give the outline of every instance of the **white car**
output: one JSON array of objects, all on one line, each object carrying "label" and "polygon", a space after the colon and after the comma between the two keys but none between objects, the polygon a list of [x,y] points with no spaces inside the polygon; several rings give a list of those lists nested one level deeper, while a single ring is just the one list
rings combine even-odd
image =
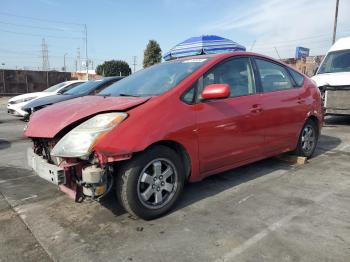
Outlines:
[{"label": "white car", "polygon": [[35,99],[52,95],[60,94],[65,92],[72,88],[85,82],[87,81],[83,80],[74,80],[72,81],[66,81],[55,85],[50,87],[47,89],[41,92],[36,92],[19,95],[11,98],[8,102],[7,106],[7,110],[8,114],[12,114],[11,115],[24,117],[28,114],[26,111],[22,110],[23,105],[24,106]]},{"label": "white car", "polygon": [[317,71],[316,75],[312,77],[321,91],[324,102],[325,112],[326,115],[350,115],[350,37],[346,37],[340,39],[331,47]]}]

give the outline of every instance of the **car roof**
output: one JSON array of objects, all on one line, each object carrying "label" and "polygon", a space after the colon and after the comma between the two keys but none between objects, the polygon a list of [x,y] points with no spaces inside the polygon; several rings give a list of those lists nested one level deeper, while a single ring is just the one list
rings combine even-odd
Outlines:
[{"label": "car roof", "polygon": [[350,37],[343,37],[345,38],[341,38],[336,41],[330,49],[329,52],[350,49]]},{"label": "car roof", "polygon": [[[241,51],[238,51],[234,52],[230,52],[215,54],[209,54],[190,56],[174,59],[166,62],[177,61],[183,61],[185,60],[207,58],[215,60],[221,60],[229,57],[240,56],[255,56],[265,58],[270,60],[277,61],[277,60],[271,57],[270,57],[260,54],[252,52]],[[283,63],[279,61],[278,61],[279,63]]]}]

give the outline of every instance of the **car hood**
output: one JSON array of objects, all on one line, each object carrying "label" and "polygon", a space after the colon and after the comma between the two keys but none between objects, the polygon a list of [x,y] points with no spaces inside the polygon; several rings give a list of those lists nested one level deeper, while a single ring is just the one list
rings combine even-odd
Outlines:
[{"label": "car hood", "polygon": [[56,94],[57,93],[49,92],[34,92],[32,93],[28,93],[20,95],[13,97],[10,99],[9,98],[9,102],[18,100],[31,97],[36,97],[36,98],[52,95]]},{"label": "car hood", "polygon": [[36,112],[32,115],[24,133],[25,136],[30,137],[52,138],[56,135],[63,129],[72,124],[80,120],[83,120],[102,112],[119,111],[123,111],[141,104],[147,101],[150,97],[113,97],[91,96],[85,96],[60,103],[43,109]]},{"label": "car hood", "polygon": [[339,72],[337,73],[331,73],[319,74],[312,77],[312,81],[313,79],[316,83],[318,87],[326,85],[335,86],[339,86],[350,85],[350,72]]},{"label": "car hood", "polygon": [[68,100],[78,97],[80,96],[76,95],[66,95],[60,94],[58,95],[52,95],[39,98],[29,102],[29,103],[22,107],[22,109],[26,110],[28,109],[45,106]]}]

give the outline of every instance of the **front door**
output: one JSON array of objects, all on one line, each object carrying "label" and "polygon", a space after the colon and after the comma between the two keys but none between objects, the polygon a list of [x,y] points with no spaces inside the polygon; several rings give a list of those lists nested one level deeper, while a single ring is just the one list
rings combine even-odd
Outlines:
[{"label": "front door", "polygon": [[264,140],[263,124],[259,119],[261,114],[260,99],[260,94],[256,93],[254,77],[250,58],[246,57],[236,57],[225,61],[216,66],[205,74],[202,81],[204,87],[210,84],[224,83],[230,85],[231,94],[229,98],[217,100],[203,101],[195,105],[197,121],[197,130],[199,147],[200,173],[212,173],[226,169],[245,161],[259,157],[262,153],[262,147]]}]

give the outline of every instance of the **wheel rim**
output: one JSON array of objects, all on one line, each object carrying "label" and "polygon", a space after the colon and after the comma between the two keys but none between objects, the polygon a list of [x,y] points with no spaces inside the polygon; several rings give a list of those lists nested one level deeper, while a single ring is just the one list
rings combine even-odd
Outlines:
[{"label": "wheel rim", "polygon": [[303,128],[301,139],[302,149],[306,154],[312,152],[316,143],[316,137],[314,128],[310,125],[308,125]]},{"label": "wheel rim", "polygon": [[176,169],[174,165],[170,160],[162,158],[158,158],[148,163],[142,170],[138,180],[137,189],[138,197],[142,204],[147,207],[153,209],[158,209],[163,207],[170,202],[173,198],[177,189],[178,185],[178,175]]}]

